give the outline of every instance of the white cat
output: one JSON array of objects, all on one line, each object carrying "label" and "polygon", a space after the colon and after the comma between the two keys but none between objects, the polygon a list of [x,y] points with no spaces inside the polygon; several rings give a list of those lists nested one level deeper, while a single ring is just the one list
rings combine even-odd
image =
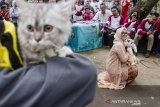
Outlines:
[{"label": "white cat", "polygon": [[64,57],[69,54],[73,53],[70,48],[69,48],[63,45],[67,43],[71,30],[71,25],[70,18],[72,6],[75,2],[76,0],[63,1],[56,3],[43,3],[39,4],[35,3],[29,3],[25,2],[22,0],[16,0],[17,4],[20,9],[20,16],[18,22],[18,37],[20,45],[21,51],[24,61],[25,65],[38,63],[42,62],[46,62],[47,59],[51,57],[56,56]]},{"label": "white cat", "polygon": [[[134,65],[138,63],[138,59],[135,55],[134,53],[138,54],[137,53],[137,48],[134,42],[134,40],[130,39],[126,39],[125,42],[128,42],[130,45],[130,47],[127,47],[127,51],[132,57],[132,61],[131,65]],[[133,51],[134,51],[134,52],[133,53]]]}]

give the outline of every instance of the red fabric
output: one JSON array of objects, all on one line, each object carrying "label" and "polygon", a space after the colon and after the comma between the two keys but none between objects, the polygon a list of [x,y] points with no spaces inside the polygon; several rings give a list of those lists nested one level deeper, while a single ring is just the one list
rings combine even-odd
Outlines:
[{"label": "red fabric", "polygon": [[106,29],[108,25],[108,23],[107,22],[111,23],[109,22],[111,22],[111,17],[114,15],[110,15],[108,19],[108,20],[103,26],[104,29]]},{"label": "red fabric", "polygon": [[9,12],[0,11],[2,12],[1,13],[2,16],[5,20],[9,20]]},{"label": "red fabric", "polygon": [[159,17],[155,25],[155,30],[159,32],[160,32],[160,19]]},{"label": "red fabric", "polygon": [[124,18],[121,16],[120,15],[121,19],[120,22],[120,26],[123,26],[124,22]]},{"label": "red fabric", "polygon": [[108,23],[106,23],[103,25],[103,29],[106,29],[108,25]]},{"label": "red fabric", "polygon": [[146,31],[144,30],[146,30],[145,27],[146,22],[148,22],[148,19],[143,19],[145,20],[141,20],[143,21],[141,22],[139,27],[138,30],[141,30],[137,33],[140,35],[144,36],[148,36]]},{"label": "red fabric", "polygon": [[81,11],[77,11],[76,15],[79,16],[83,15],[82,14],[82,12]]},{"label": "red fabric", "polygon": [[[130,21],[129,20],[128,16],[125,20],[124,26],[127,27],[129,27],[132,22]],[[132,28],[137,29],[138,25],[139,25],[139,21],[136,21],[136,22],[133,26]],[[129,34],[131,38],[132,35],[133,37],[133,35],[135,31],[131,30]]]},{"label": "red fabric", "polygon": [[129,0],[125,0],[126,4],[122,7],[122,15],[125,20],[127,17],[128,12],[130,4],[131,3],[127,1]]},{"label": "red fabric", "polygon": [[90,20],[93,18],[93,14],[91,13],[87,14],[89,13],[85,13],[84,15],[84,19],[85,21]]},{"label": "red fabric", "polygon": [[[81,12],[84,10],[84,6],[81,10],[76,12],[77,17],[78,16],[82,16],[83,13]],[[76,10],[76,6],[74,6],[74,10]]]},{"label": "red fabric", "polygon": [[[144,21],[143,19],[140,25],[138,30],[139,30],[138,34],[144,36],[148,36],[147,31],[146,33],[145,25],[147,21],[148,23],[148,19],[144,19]],[[157,30],[156,29],[155,25],[153,30]]]},{"label": "red fabric", "polygon": [[131,24],[131,21],[129,21],[129,17],[127,17],[126,19],[125,17],[124,26],[127,27]]}]

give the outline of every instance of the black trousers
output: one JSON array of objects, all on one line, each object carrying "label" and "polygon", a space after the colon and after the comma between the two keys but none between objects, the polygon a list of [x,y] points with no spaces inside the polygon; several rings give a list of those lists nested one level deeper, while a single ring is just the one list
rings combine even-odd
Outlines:
[{"label": "black trousers", "polygon": [[104,38],[104,44],[105,46],[109,46],[112,47],[113,45],[114,38],[114,34],[112,34],[113,32],[114,31],[106,30],[107,31],[103,34]]},{"label": "black trousers", "polygon": [[160,39],[158,37],[160,34],[160,32],[155,32],[154,37],[154,42],[152,50],[153,52],[160,53]]}]

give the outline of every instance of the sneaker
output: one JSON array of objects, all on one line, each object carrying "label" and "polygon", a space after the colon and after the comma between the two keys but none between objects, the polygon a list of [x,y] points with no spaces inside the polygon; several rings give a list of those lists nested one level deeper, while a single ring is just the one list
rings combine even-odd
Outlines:
[{"label": "sneaker", "polygon": [[138,56],[138,52],[134,54],[136,55],[135,56],[137,57]]},{"label": "sneaker", "polygon": [[150,51],[147,51],[146,55],[145,53],[145,58],[149,58],[150,56]]}]

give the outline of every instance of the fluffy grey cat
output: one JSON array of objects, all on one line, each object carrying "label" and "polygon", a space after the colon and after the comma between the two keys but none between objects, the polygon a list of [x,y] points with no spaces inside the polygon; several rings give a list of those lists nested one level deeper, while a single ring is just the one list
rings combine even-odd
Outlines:
[{"label": "fluffy grey cat", "polygon": [[43,4],[37,4],[24,2],[23,0],[16,0],[18,6],[20,11],[19,15],[18,30],[18,36],[20,44],[20,46],[25,65],[31,64],[35,64],[41,62],[46,62],[47,59],[51,57],[56,56],[64,57],[67,55],[72,53],[71,49],[63,45],[68,41],[71,29],[70,15],[72,14],[71,10],[73,3],[74,5],[75,0],[63,1],[57,3]]}]

